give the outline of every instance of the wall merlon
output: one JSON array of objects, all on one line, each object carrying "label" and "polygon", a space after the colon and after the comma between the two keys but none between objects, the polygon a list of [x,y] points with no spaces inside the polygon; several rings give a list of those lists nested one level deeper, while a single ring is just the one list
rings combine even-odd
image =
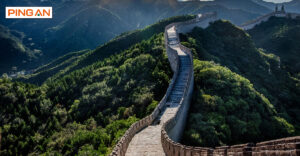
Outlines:
[{"label": "wall merlon", "polygon": [[[164,153],[168,156],[249,156],[286,156],[300,156],[300,136],[268,141],[255,144],[251,143],[228,146],[222,146],[214,148],[198,147],[186,146],[179,143],[182,132],[185,126],[185,122],[187,117],[190,101],[192,95],[194,83],[193,58],[192,53],[190,49],[180,44],[178,33],[185,33],[191,31],[195,26],[206,28],[210,22],[217,20],[217,15],[214,13],[201,15],[192,20],[184,22],[173,23],[165,27],[165,32],[164,32],[166,52],[167,52],[169,62],[173,72],[173,76],[165,95],[151,114],[131,125],[124,135],[120,139],[110,155],[111,156],[125,156],[128,147],[135,135],[144,129],[149,126],[153,127],[152,123],[160,117],[168,107],[166,104],[170,95],[172,95],[172,90],[176,84],[177,77],[179,73],[180,65],[180,59],[176,50],[169,45],[169,40],[167,30],[174,26],[176,31],[176,35],[171,35],[177,37],[179,49],[186,53],[191,63],[191,67],[187,76],[187,82],[184,87],[183,96],[180,100],[177,110],[169,113],[170,117],[167,121],[163,121],[160,124],[161,128],[160,133],[160,142]],[[261,22],[275,14],[270,14],[260,18]],[[251,28],[255,22],[248,24],[247,29],[251,24]]]}]

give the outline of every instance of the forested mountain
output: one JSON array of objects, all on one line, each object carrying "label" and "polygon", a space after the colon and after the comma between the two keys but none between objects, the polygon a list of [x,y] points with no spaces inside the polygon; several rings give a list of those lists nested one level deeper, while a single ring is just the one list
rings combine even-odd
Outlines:
[{"label": "forested mountain", "polygon": [[168,85],[171,74],[166,56],[163,49],[163,35],[154,35],[151,39],[142,42],[119,54],[113,56],[103,61],[73,72],[55,81],[51,81],[40,87],[36,87],[25,84],[22,84],[3,79],[1,81],[1,133],[3,137],[1,141],[1,153],[5,155],[22,154],[38,154],[45,153],[52,154],[59,153],[65,155],[74,155],[83,152],[87,152],[91,154],[109,154],[109,150],[132,123],[150,113],[155,107],[165,91]]},{"label": "forested mountain", "polygon": [[[206,29],[196,28],[190,33],[181,36],[184,45],[188,47],[192,48],[195,60],[195,89],[189,117],[184,136],[183,142],[190,145],[205,146],[211,146],[228,145],[250,142],[255,142],[299,134],[300,130],[300,126],[299,113],[300,113],[299,100],[300,95],[299,78],[292,77],[281,62],[284,62],[285,58],[277,56],[273,53],[267,53],[262,49],[257,49],[250,35],[237,27],[226,21],[216,21]],[[274,28],[266,26],[259,30],[267,32]],[[280,25],[274,23],[272,18],[269,22],[273,23],[274,27],[280,27]],[[285,54],[295,58],[295,54],[289,53]],[[260,34],[259,39],[266,37],[264,34]],[[260,33],[256,28],[250,31]],[[297,50],[296,45],[290,49]],[[286,38],[285,42],[292,38]]]},{"label": "forested mountain", "polygon": [[244,10],[255,13],[264,14],[271,12],[274,8],[269,8],[259,4],[260,3],[256,3],[252,1],[254,0],[215,0],[215,3],[224,5],[225,6],[229,8],[235,9],[239,9]]},{"label": "forested mountain", "polygon": [[281,68],[282,68],[290,73],[290,75],[299,79],[300,77],[300,46],[299,48],[300,42],[300,19],[296,19],[277,18],[273,17],[268,21],[261,24],[250,30],[249,29],[249,33],[252,37],[257,47],[265,49],[265,53],[273,53],[281,58]]},{"label": "forested mountain", "polygon": [[94,50],[85,50],[80,52],[70,53],[59,58],[48,64],[37,69],[35,73],[24,77],[20,77],[19,80],[36,84],[42,84],[46,79],[56,80],[73,71],[93,64],[94,63],[102,60],[114,54],[118,53],[124,49],[126,49],[135,44],[143,40],[148,40],[153,34],[157,34],[163,32],[165,27],[173,21],[183,21],[188,20],[194,18],[194,16],[178,16],[158,22],[143,29],[137,30],[130,32],[124,33],[112,40],[105,44],[100,46]]},{"label": "forested mountain", "polygon": [[[0,3],[0,8],[5,10],[5,6],[53,6],[53,19],[31,19],[27,20],[17,19],[5,19],[4,14],[0,14],[0,23],[6,26],[10,29],[25,33],[26,39],[23,44],[31,44],[32,48],[42,50],[43,55],[38,59],[39,63],[32,64],[35,66],[48,63],[52,60],[58,57],[73,51],[77,51],[85,49],[93,49],[115,37],[123,32],[138,29],[154,23],[165,18],[179,15],[203,13],[216,11],[220,18],[231,20],[235,24],[240,24],[257,17],[270,10],[256,6],[258,10],[250,10],[244,6],[250,5],[252,9],[255,3],[246,2],[240,3],[236,0],[229,4],[226,1],[218,3],[203,2],[181,3],[174,0],[130,0],[122,1],[112,0],[108,1],[104,0],[70,1],[58,0],[60,1],[44,0],[5,0]],[[242,9],[238,8],[240,4]],[[228,7],[232,5],[234,7]],[[26,40],[30,38],[30,41]]]},{"label": "forested mountain", "polygon": [[[7,78],[0,79],[0,135],[1,155],[38,154],[46,154],[53,155],[57,154],[68,155],[79,155],[83,154],[94,155],[106,155],[110,153],[111,149],[132,123],[152,112],[164,94],[168,86],[170,78],[172,74],[164,48],[163,32],[166,25],[173,22],[191,19],[193,16],[183,16],[165,20],[148,27],[145,29],[125,34],[109,42],[105,45],[87,53],[83,51],[71,53],[60,58],[45,66],[38,69],[39,72],[49,73],[49,79],[41,86],[36,86],[17,82],[13,82]],[[82,64],[76,67],[68,62],[70,60],[80,60],[86,64],[72,62],[76,65]],[[96,56],[102,56],[106,56],[106,59],[97,59],[91,60]],[[52,72],[57,73],[55,76]],[[58,68],[61,70],[54,70]]]},{"label": "forested mountain", "polygon": [[[300,13],[300,0],[293,0],[289,2],[286,2],[279,4],[279,6],[283,4],[285,7],[286,11],[291,12],[293,12]],[[255,2],[263,6],[267,7],[272,10],[273,9],[274,9],[277,4],[271,2],[267,2],[262,0],[252,0]]]},{"label": "forested mountain", "polygon": [[1,54],[0,60],[1,64],[0,69],[0,73],[4,73],[5,72],[9,69],[11,70],[14,66],[16,68],[20,67],[19,68],[14,70],[21,70],[30,67],[30,63],[33,62],[37,62],[36,58],[40,55],[40,50],[36,49],[32,49],[31,47],[27,47],[27,46],[23,44],[24,34],[17,31],[11,30],[10,30],[6,27],[0,25],[0,56]]},{"label": "forested mountain", "polygon": [[[15,155],[26,154],[39,155],[43,154],[54,155],[108,155],[112,148],[132,123],[144,117],[154,109],[165,93],[170,81],[172,74],[165,51],[163,33],[165,26],[171,23],[190,19],[195,16],[179,16],[160,21],[143,29],[125,33],[93,50],[84,50],[67,54],[37,69],[34,74],[13,81],[6,77],[0,79],[0,155]],[[217,21],[213,23],[206,29],[196,28],[190,33],[180,35],[184,45],[191,48],[194,54],[195,88],[187,125],[184,135],[183,143],[190,145],[212,146],[250,142],[283,137],[299,134],[299,98],[300,94],[299,77],[291,75],[284,64],[284,59],[290,57],[280,56],[256,47],[259,43],[268,43],[272,39],[269,34],[282,34],[287,38],[291,33],[285,34],[281,27],[284,22],[277,18],[267,21],[279,26],[270,27],[272,31],[266,31],[265,40],[257,40],[253,41],[249,34],[227,21]],[[260,33],[266,23],[262,24],[248,32],[254,37]],[[22,83],[16,81],[29,82],[40,86]],[[293,20],[286,23],[298,23]],[[287,28],[295,29],[291,25]],[[291,46],[292,50],[297,46]]]}]

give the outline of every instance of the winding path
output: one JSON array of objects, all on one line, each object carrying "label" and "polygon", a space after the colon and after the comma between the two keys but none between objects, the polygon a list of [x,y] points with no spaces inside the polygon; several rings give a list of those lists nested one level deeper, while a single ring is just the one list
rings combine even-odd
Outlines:
[{"label": "winding path", "polygon": [[[127,130],[113,150],[110,156],[194,156],[246,156],[250,155],[259,156],[264,155],[268,156],[280,154],[292,156],[300,156],[300,136],[269,141],[258,143],[255,145],[251,143],[231,146],[225,146],[213,148],[194,147],[182,145],[178,142],[184,126],[189,107],[189,100],[191,97],[193,89],[193,67],[191,50],[181,45],[179,40],[178,33],[185,33],[191,31],[195,26],[202,27],[207,27],[210,22],[216,20],[216,13],[209,13],[205,14],[199,14],[196,18],[189,21],[174,23],[167,26],[165,30],[165,44],[170,64],[174,72],[173,77],[170,83],[167,91],[164,97],[152,113],[148,116],[135,123]],[[248,29],[270,17],[267,15],[247,25],[240,26],[243,29]]]},{"label": "winding path", "polygon": [[179,58],[179,70],[178,75],[175,81],[175,84],[171,91],[166,103],[167,107],[164,111],[162,111],[158,119],[158,124],[151,125],[142,130],[134,136],[127,149],[126,156],[165,156],[165,154],[161,142],[161,133],[162,125],[171,118],[175,115],[179,107],[180,101],[184,95],[184,89],[188,82],[188,76],[191,69],[191,62],[187,53],[180,48],[178,36],[177,35],[175,25],[167,30],[167,33],[170,47],[176,51]]}]

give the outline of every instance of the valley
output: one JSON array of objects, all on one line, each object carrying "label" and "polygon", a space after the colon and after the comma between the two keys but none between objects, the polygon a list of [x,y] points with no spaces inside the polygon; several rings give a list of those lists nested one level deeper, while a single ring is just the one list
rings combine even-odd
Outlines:
[{"label": "valley", "polygon": [[[179,3],[175,1],[140,1],[134,0],[120,1],[53,1],[23,0],[23,5],[54,5],[58,9],[56,13],[66,13],[65,18],[54,18],[53,22],[41,21],[32,22],[21,20],[17,22],[1,20],[0,39],[4,41],[0,46],[5,48],[3,61],[7,61],[1,70],[5,73],[0,79],[0,155],[128,155],[187,155],[191,154],[210,155],[283,154],[297,156],[300,131],[300,102],[299,47],[299,33],[300,19],[286,12],[275,12],[264,5],[259,6],[253,1],[242,2],[237,0],[208,2],[203,3],[195,2]],[[8,76],[25,69],[27,74],[17,76],[13,79]],[[40,26],[37,30],[44,33],[34,33],[35,24]],[[15,0],[0,4],[19,4]],[[20,28],[20,23],[25,26]]]},{"label": "valley", "polygon": [[[0,74],[13,72],[12,67],[17,67],[19,72],[23,70],[32,70],[40,65],[44,65],[49,63],[58,57],[62,56],[70,52],[80,51],[86,49],[93,49],[104,44],[122,33],[137,29],[141,29],[148,25],[152,24],[166,18],[179,15],[204,13],[216,11],[222,19],[227,19],[238,25],[255,18],[263,14],[272,11],[265,7],[258,6],[257,4],[249,2],[245,3],[241,3],[235,0],[229,3],[222,0],[215,2],[190,2],[182,3],[175,0],[150,0],[152,1],[129,0],[123,3],[116,1],[111,1],[108,3],[104,1],[89,0],[85,1],[49,1],[27,0],[20,2],[13,0],[4,0],[1,4],[0,8],[4,10],[4,6],[12,6],[16,4],[23,5],[53,6],[54,10],[53,20],[6,20],[4,16],[1,16],[0,24],[5,26],[12,31],[16,30],[24,34],[22,41],[25,46],[32,50],[37,49],[40,53],[37,58],[26,66],[18,63],[20,61],[12,59],[12,65],[4,68],[0,70]],[[249,11],[248,4],[253,9]],[[238,6],[244,6],[239,9]]]}]

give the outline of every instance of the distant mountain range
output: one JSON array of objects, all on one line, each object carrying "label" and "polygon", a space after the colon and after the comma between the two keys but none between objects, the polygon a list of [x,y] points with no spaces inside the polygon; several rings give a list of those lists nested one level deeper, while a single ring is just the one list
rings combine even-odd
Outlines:
[{"label": "distant mountain range", "polygon": [[[2,115],[0,119],[1,135],[10,137],[3,137],[0,154],[5,155],[14,154],[41,155],[53,155],[57,153],[64,155],[80,155],[84,153],[93,153],[90,155],[108,155],[117,141],[133,123],[151,112],[162,98],[170,81],[172,74],[164,46],[164,38],[163,33],[166,25],[171,23],[190,20],[195,16],[178,16],[162,20],[145,28],[125,33],[102,45],[95,49],[69,53],[37,69],[34,73],[12,81],[8,79],[0,79],[0,111]],[[186,34],[180,34],[182,44],[192,49],[194,57],[194,70],[195,78],[193,100],[188,116],[186,129],[183,135],[183,144],[210,147],[221,145],[228,145],[261,141],[289,136],[299,135],[300,131],[299,104],[300,87],[299,60],[299,33],[300,20],[274,17],[268,21],[260,24],[247,32],[227,21],[219,20],[212,23],[206,29],[196,28],[191,32]]]},{"label": "distant mountain range", "polygon": [[[32,68],[34,66],[30,66],[30,64],[37,61],[36,58],[41,54],[39,49],[32,49],[27,46],[23,43],[24,34],[20,32],[16,31],[12,31],[5,27],[1,25],[0,26],[0,55],[1,55],[0,59],[1,65],[0,69],[0,73],[8,70],[13,70],[18,71],[16,70],[21,70],[27,67],[27,68],[31,67]],[[16,68],[21,66],[21,69]]]},{"label": "distant mountain range", "polygon": [[290,2],[286,2],[281,4],[276,4],[271,2],[267,2],[262,0],[253,0],[253,2],[255,2],[260,5],[263,6],[268,7],[270,9],[274,9],[276,5],[280,5],[279,6],[283,4],[285,7],[286,11],[291,12],[300,13],[300,0],[294,0]]},{"label": "distant mountain range", "polygon": [[[4,0],[0,5],[0,9],[4,9],[5,6],[53,6],[53,19],[49,20],[22,20],[6,19],[2,13],[0,23],[12,30],[16,30],[25,34],[23,43],[31,49],[41,49],[43,56],[38,58],[39,62],[33,65],[45,64],[52,60],[69,52],[85,49],[92,49],[110,40],[123,32],[141,28],[165,18],[178,15],[204,13],[214,11],[218,12],[220,18],[229,20],[233,23],[238,25],[266,13],[271,12],[269,8],[255,3],[250,0],[219,0],[212,2],[188,2],[184,3],[173,0],[127,0],[123,1],[113,0],[108,1],[102,0],[98,1],[94,0],[80,1],[75,0],[71,1],[60,0],[58,1],[42,0]],[[9,71],[11,67],[0,70],[0,74]],[[14,66],[22,66],[13,62],[19,61],[12,61]]]}]

